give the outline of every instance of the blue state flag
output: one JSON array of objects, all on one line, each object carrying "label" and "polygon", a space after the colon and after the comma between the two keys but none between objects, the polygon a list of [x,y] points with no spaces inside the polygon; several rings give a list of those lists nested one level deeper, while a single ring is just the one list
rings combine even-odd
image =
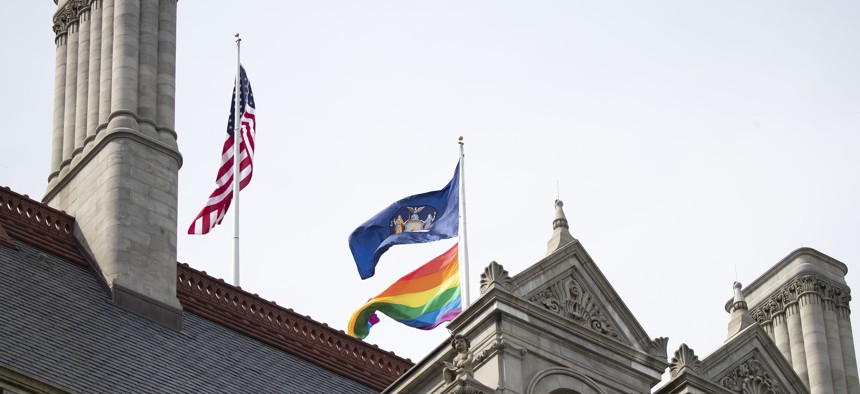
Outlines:
[{"label": "blue state flag", "polygon": [[355,229],[349,237],[349,245],[361,278],[366,279],[374,275],[376,265],[381,255],[394,245],[401,244],[422,243],[451,238],[458,235],[459,221],[459,173],[460,167],[458,162],[452,180],[443,189],[406,197],[394,203]]}]

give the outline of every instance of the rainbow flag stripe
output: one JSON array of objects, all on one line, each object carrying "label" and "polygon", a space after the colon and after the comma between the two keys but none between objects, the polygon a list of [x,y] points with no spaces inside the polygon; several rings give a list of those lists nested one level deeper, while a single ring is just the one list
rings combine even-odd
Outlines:
[{"label": "rainbow flag stripe", "polygon": [[434,328],[440,324],[451,320],[461,312],[461,299],[458,254],[458,244],[455,244],[451,249],[398,280],[380,294],[371,299],[353,314],[348,325],[348,335],[363,339],[368,335],[371,327],[379,321],[376,315],[378,311],[403,324],[420,329],[427,330]]}]

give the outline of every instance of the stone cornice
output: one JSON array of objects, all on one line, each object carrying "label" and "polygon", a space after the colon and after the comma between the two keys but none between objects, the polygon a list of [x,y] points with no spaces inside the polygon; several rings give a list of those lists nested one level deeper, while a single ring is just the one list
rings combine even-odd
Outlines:
[{"label": "stone cornice", "polygon": [[801,296],[808,294],[817,294],[823,300],[833,302],[836,307],[848,309],[851,297],[849,288],[837,285],[821,276],[813,274],[800,274],[793,278],[767,298],[750,310],[751,316],[760,323],[769,323],[775,314],[784,313],[786,307],[796,303]]},{"label": "stone cornice", "polygon": [[[781,272],[795,265],[790,274],[781,273],[785,275],[796,274],[796,275],[805,274],[817,274],[828,273],[845,278],[844,277],[847,273],[848,269],[845,264],[829,256],[814,249],[806,247],[802,247],[793,251],[753,281],[744,287],[743,291],[747,298],[748,302],[758,303],[754,300],[750,300],[749,295],[758,292],[762,286],[766,286],[769,279],[775,277]],[[725,307],[726,311],[730,311],[731,304],[734,300],[732,299],[727,302]],[[835,277],[836,276],[831,276],[831,280]]]},{"label": "stone cornice", "polygon": [[[56,184],[51,184],[43,199],[45,202],[49,201],[85,167],[87,163],[93,159],[101,150],[106,144],[112,140],[120,138],[127,138],[135,141],[161,152],[177,161],[178,167],[181,167],[183,162],[181,154],[173,148],[161,142],[142,135],[136,132],[119,129],[105,134],[100,134],[97,144],[67,173],[58,180]],[[120,112],[127,113],[127,111],[116,111],[112,116]]]}]

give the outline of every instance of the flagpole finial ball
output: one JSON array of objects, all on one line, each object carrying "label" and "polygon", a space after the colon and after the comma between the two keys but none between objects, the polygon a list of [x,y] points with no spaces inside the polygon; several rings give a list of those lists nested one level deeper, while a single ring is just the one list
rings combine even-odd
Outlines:
[{"label": "flagpole finial ball", "polygon": [[463,136],[459,136],[458,138],[459,139],[457,140],[462,142],[464,138]]}]

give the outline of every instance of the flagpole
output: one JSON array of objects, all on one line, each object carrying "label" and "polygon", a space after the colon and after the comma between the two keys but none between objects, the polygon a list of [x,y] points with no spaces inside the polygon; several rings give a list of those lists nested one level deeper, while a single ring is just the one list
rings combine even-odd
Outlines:
[{"label": "flagpole", "polygon": [[234,141],[233,148],[233,193],[234,211],[233,264],[233,284],[238,287],[240,284],[240,269],[239,228],[239,202],[240,180],[240,146],[242,142],[241,124],[239,108],[240,104],[241,79],[240,47],[241,39],[236,32],[236,43],[237,59],[235,85],[234,125],[233,134]]},{"label": "flagpole", "polygon": [[459,171],[460,181],[459,199],[460,215],[459,231],[460,237],[460,243],[462,246],[462,251],[464,270],[464,276],[465,302],[462,309],[466,309],[471,303],[469,280],[468,247],[467,243],[466,220],[465,171],[465,161],[463,137],[461,135],[458,140],[460,151],[460,167]]}]

